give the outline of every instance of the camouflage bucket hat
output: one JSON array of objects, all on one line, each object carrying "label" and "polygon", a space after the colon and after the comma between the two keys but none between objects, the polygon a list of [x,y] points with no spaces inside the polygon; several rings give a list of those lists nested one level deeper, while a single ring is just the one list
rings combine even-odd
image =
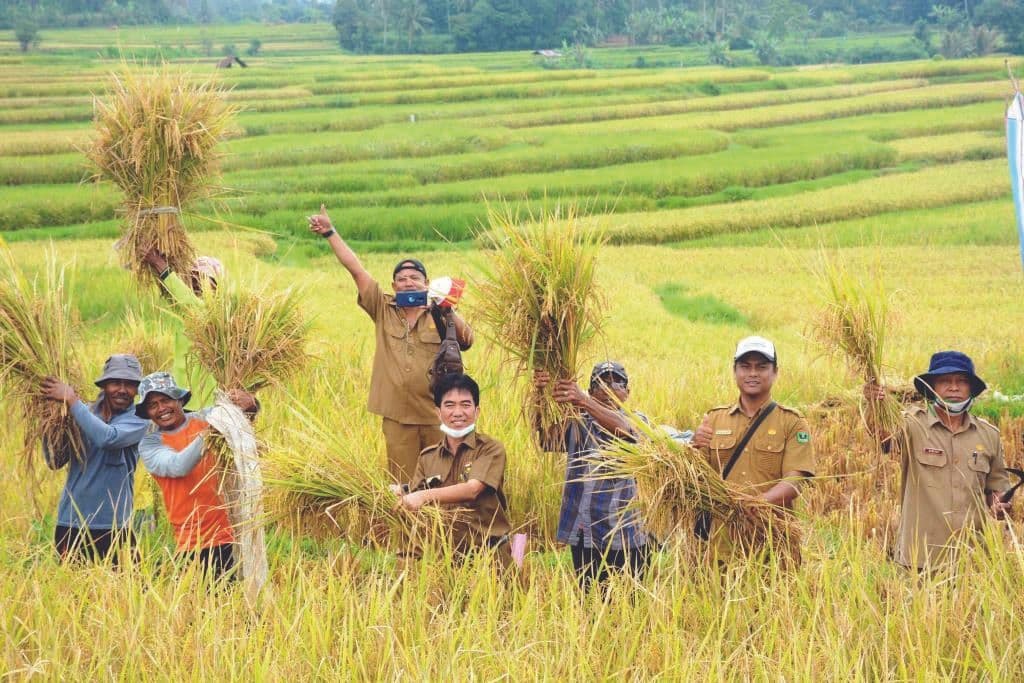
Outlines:
[{"label": "camouflage bucket hat", "polygon": [[147,396],[152,393],[157,393],[165,395],[173,399],[182,401],[184,406],[191,398],[191,391],[178,386],[171,374],[164,372],[155,372],[143,378],[138,389],[140,400],[136,407],[136,415],[141,418],[148,419],[148,415],[144,406]]}]

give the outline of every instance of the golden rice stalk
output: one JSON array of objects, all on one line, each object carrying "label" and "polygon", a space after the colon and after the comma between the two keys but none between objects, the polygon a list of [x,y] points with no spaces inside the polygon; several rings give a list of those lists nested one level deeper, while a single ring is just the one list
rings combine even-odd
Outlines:
[{"label": "golden rice stalk", "polygon": [[184,332],[192,345],[185,362],[191,367],[199,366],[209,373],[223,390],[242,389],[253,392],[269,385],[279,386],[302,370],[310,360],[305,348],[310,324],[300,310],[299,291],[292,289],[278,290],[267,287],[254,291],[245,290],[229,291],[225,286],[213,291],[208,291],[194,304],[183,309]]},{"label": "golden rice stalk", "polygon": [[174,333],[163,324],[161,317],[143,321],[135,311],[128,309],[122,321],[118,335],[118,348],[121,352],[133,355],[139,360],[145,373],[172,370],[174,357]]},{"label": "golden rice stalk", "polygon": [[84,151],[95,169],[95,178],[112,182],[124,192],[126,223],[120,247],[122,263],[131,269],[141,281],[154,281],[154,275],[143,258],[154,249],[165,255],[172,270],[179,273],[189,273],[195,260],[194,248],[181,224],[181,211],[191,202],[213,195],[217,188],[212,184],[220,157],[215,148],[225,135],[238,108],[227,103],[223,93],[212,80],[194,84],[187,73],[165,68],[148,73],[126,69],[112,76],[104,98],[94,100],[94,122],[96,134],[90,147]]},{"label": "golden rice stalk", "polygon": [[634,441],[615,440],[593,458],[594,467],[590,476],[595,479],[632,478],[636,483],[637,496],[633,504],[638,511],[645,528],[662,540],[692,536],[697,516],[705,510],[716,523],[722,525],[728,536],[734,547],[748,553],[771,550],[784,560],[798,563],[800,542],[799,524],[793,515],[726,481],[699,450],[675,440],[657,428],[633,419],[634,426],[640,437]]},{"label": "golden rice stalk", "polygon": [[81,331],[77,311],[72,305],[65,289],[64,270],[58,266],[55,253],[49,253],[44,273],[31,281],[24,275],[10,250],[0,242],[0,390],[9,406],[20,405],[23,409],[11,415],[21,414],[24,424],[24,456],[30,468],[39,445],[48,444],[53,453],[70,453],[80,458],[84,452],[79,430],[64,403],[43,399],[40,385],[47,376],[54,376],[80,390],[84,385],[78,353]]},{"label": "golden rice stalk", "polygon": [[[814,271],[824,294],[823,308],[812,324],[812,334],[829,354],[842,355],[851,374],[867,384],[885,385],[882,360],[885,347],[885,336],[892,319],[890,300],[881,278],[875,277],[865,281],[853,275],[839,258],[823,250]],[[887,391],[883,400],[861,399],[862,416],[868,424],[887,434],[893,434],[902,424],[901,416],[902,405],[893,392]]]},{"label": "golden rice stalk", "polygon": [[[605,239],[601,233],[583,225],[574,207],[559,207],[520,223],[510,209],[489,211],[489,227],[478,237],[484,247],[490,249],[489,262],[484,268],[484,279],[477,284],[475,316],[491,329],[491,339],[516,365],[519,372],[540,370],[547,371],[553,379],[576,379],[580,372],[581,350],[588,341],[600,332],[603,324],[603,298],[596,287],[597,258]],[[535,406],[539,426],[545,429],[566,419],[567,404],[556,404],[550,392],[535,392],[528,405]]]}]

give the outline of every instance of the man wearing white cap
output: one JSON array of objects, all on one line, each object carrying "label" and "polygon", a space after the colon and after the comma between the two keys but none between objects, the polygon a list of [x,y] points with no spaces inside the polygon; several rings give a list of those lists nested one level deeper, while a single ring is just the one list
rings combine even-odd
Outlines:
[{"label": "man wearing white cap", "polygon": [[[753,335],[740,341],[734,354],[733,373],[740,394],[737,402],[710,409],[696,433],[692,444],[701,449],[724,479],[784,509],[791,508],[799,494],[801,482],[815,473],[815,460],[808,423],[798,411],[781,405],[772,400],[771,391],[778,374],[777,354],[773,342]],[[707,521],[699,519],[695,531],[698,536],[710,540],[712,552],[725,560],[730,550],[726,536]]]}]

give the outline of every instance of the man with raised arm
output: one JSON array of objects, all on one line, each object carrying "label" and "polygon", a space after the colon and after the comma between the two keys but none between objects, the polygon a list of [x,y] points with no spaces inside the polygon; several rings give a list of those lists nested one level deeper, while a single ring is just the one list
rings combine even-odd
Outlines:
[{"label": "man with raised arm", "polygon": [[[408,482],[414,473],[419,452],[440,440],[436,412],[429,387],[428,372],[441,346],[441,335],[428,309],[426,295],[429,283],[425,266],[415,258],[402,259],[393,269],[391,286],[394,293],[387,293],[363,266],[357,256],[336,231],[323,205],[320,213],[309,217],[310,229],[327,240],[338,260],[354,279],[358,295],[357,302],[375,323],[375,351],[367,409],[382,417],[382,429],[386,444],[389,470],[396,482]],[[451,312],[461,350],[469,349],[473,340],[472,329],[458,314]]]}]

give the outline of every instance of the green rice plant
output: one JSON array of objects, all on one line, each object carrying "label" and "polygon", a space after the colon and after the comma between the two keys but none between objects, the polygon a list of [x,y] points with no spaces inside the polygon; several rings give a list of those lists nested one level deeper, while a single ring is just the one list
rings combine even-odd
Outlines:
[{"label": "green rice plant", "polygon": [[[574,207],[557,207],[521,223],[507,206],[503,209],[489,209],[487,230],[479,235],[480,244],[490,251],[483,279],[477,283],[478,296],[474,311],[477,318],[490,328],[489,335],[495,345],[501,348],[519,372],[545,371],[554,379],[574,379],[580,376],[583,350],[588,341],[600,333],[603,322],[602,297],[596,286],[597,256],[604,241],[599,232],[583,230]],[[534,413],[532,423],[546,430],[566,419],[566,405],[555,403],[550,393],[534,390],[529,403]]]},{"label": "green rice plant", "polygon": [[79,154],[54,154],[50,155],[37,154],[30,156],[0,156],[0,184],[12,185],[74,183],[83,179],[89,174],[84,158]]},{"label": "green rice plant", "polygon": [[55,454],[71,452],[75,457],[83,457],[84,450],[79,430],[65,403],[42,398],[40,386],[46,377],[54,377],[80,390],[84,385],[78,354],[81,332],[76,314],[65,288],[64,269],[58,266],[55,254],[49,253],[43,276],[29,281],[11,251],[0,241],[0,382],[7,405],[18,405],[23,429],[23,454],[26,466],[31,467],[40,445]]},{"label": "green rice plant", "polygon": [[914,172],[896,173],[843,186],[778,198],[666,211],[650,214],[620,214],[606,233],[612,243],[656,243],[671,242],[730,232],[743,232],[766,228],[783,228],[865,217],[887,212],[945,206],[998,198],[1007,195],[1004,164],[993,161],[968,162]]},{"label": "green rice plant", "polygon": [[190,271],[195,257],[194,249],[180,222],[180,211],[196,200],[213,194],[212,177],[218,158],[216,146],[228,131],[237,108],[225,103],[222,94],[213,81],[193,85],[188,75],[165,68],[147,75],[126,70],[111,78],[106,101],[97,100],[95,117],[96,137],[86,153],[96,170],[96,178],[111,181],[123,192],[125,197],[126,227],[121,246],[122,261],[142,282],[156,277],[144,259],[154,249],[165,256],[172,270],[181,273]]},{"label": "green rice plant", "polygon": [[1006,145],[1005,140],[986,131],[966,131],[956,133],[911,137],[889,141],[889,145],[895,149],[901,161],[930,161],[944,163],[995,158],[1006,154]]}]

